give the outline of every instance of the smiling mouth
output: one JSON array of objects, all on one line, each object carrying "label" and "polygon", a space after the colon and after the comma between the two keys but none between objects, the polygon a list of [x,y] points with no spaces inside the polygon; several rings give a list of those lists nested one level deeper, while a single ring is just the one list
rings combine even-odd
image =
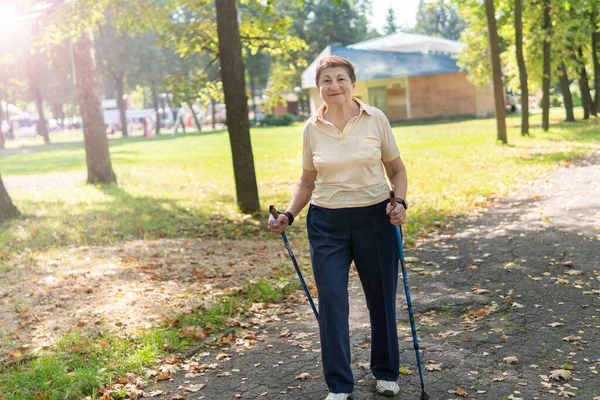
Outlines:
[{"label": "smiling mouth", "polygon": [[331,97],[336,96],[338,96],[342,94],[343,93],[333,93],[335,94],[330,94]]}]

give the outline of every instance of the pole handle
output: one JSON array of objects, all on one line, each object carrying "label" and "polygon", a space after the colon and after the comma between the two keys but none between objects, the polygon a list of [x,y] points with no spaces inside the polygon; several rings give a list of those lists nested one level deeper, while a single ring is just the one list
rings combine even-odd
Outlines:
[{"label": "pole handle", "polygon": [[391,204],[393,208],[395,208],[397,203],[396,200],[395,192],[392,189],[390,192],[389,198],[390,204]]},{"label": "pole handle", "polygon": [[277,210],[274,205],[270,205],[269,208],[269,212],[274,219],[277,220],[278,216],[279,216],[279,212]]}]

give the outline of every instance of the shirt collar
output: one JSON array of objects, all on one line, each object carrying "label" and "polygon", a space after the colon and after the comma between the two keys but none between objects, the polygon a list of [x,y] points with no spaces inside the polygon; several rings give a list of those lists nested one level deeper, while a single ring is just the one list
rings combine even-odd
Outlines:
[{"label": "shirt collar", "polygon": [[[360,115],[364,112],[369,115],[373,116],[373,107],[370,106],[364,103],[360,100],[356,98],[353,97],[352,100],[353,100],[359,105]],[[323,103],[319,108],[317,112],[317,117],[316,119],[322,121],[320,122],[325,122],[326,120],[324,116],[327,107],[326,103]]]}]

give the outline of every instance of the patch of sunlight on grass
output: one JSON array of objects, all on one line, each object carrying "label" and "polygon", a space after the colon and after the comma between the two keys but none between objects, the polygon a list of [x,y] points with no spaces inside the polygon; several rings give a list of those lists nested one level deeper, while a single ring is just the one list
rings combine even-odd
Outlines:
[{"label": "patch of sunlight on grass", "polygon": [[[25,218],[5,223],[0,230],[0,253],[27,248],[43,248],[87,244],[109,243],[120,240],[202,236],[258,239],[265,236],[264,221],[267,213],[249,218],[240,215],[237,206],[228,132],[219,131],[204,134],[164,135],[153,138],[130,137],[110,140],[110,152],[119,185],[85,185],[85,155],[82,143],[72,134],[65,134],[63,143],[8,149],[0,160],[0,170],[9,192]],[[520,116],[512,116],[507,119],[509,146],[499,145],[495,139],[495,119],[483,119],[394,125],[393,131],[409,174],[409,201],[411,205],[407,229],[408,238],[431,230],[438,221],[466,214],[486,204],[490,197],[509,195],[519,184],[539,176],[558,164],[568,162],[596,148],[600,136],[598,120],[563,123],[561,114],[553,113],[550,132],[540,130],[541,115],[531,116],[531,137],[522,137],[519,130]],[[252,130],[253,153],[261,204],[264,211],[271,203],[282,209],[288,202],[301,169],[302,124],[289,127],[257,128]],[[304,211],[289,232],[305,237]]]}]

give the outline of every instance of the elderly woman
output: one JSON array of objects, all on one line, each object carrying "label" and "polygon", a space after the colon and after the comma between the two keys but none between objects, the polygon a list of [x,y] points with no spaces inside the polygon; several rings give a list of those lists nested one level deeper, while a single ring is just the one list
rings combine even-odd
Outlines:
[{"label": "elderly woman", "polygon": [[[356,81],[354,67],[348,60],[334,55],[321,60],[316,70],[316,82],[323,104],[314,116],[307,121],[303,135],[302,172],[286,211],[268,222],[268,229],[279,234],[293,223],[294,218],[310,202],[307,225],[313,271],[318,291],[319,323],[324,375],[329,391],[326,400],[346,400],[354,389],[349,336],[349,320],[348,281],[351,262],[355,263],[364,291],[370,316],[372,339],[370,368],[377,381],[376,390],[381,394],[392,397],[398,393],[399,355],[396,320],[396,296],[399,254],[394,226],[405,223],[406,213],[407,174],[388,121],[383,112],[353,97]],[[389,189],[386,179],[386,174],[399,197],[395,209],[388,202]]]}]

